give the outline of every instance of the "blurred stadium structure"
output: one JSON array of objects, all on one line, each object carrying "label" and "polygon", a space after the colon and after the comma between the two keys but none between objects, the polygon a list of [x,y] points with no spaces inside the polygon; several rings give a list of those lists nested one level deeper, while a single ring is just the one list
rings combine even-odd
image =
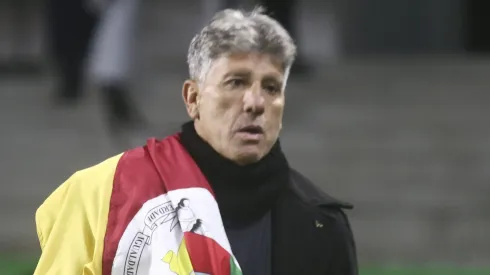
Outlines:
[{"label": "blurred stadium structure", "polygon": [[[299,11],[302,49],[306,56],[318,63],[318,72],[310,79],[293,78],[288,88],[285,127],[282,140],[291,162],[331,194],[355,204],[356,208],[350,214],[357,241],[359,257],[363,266],[469,266],[477,268],[490,267],[490,58],[465,53],[467,33],[462,0],[367,1],[363,0],[325,1],[303,0]],[[72,110],[53,109],[48,102],[54,80],[48,72],[36,75],[0,74],[0,155],[2,163],[0,167],[0,255],[20,255],[32,263],[39,252],[34,222],[34,210],[50,192],[76,170],[86,167],[122,150],[109,139],[100,116],[99,106],[94,94],[80,106]],[[137,68],[134,83],[138,103],[159,129],[154,135],[161,136],[177,129],[186,118],[180,98],[181,83],[185,76],[185,51],[193,33],[199,29],[201,4],[198,0],[165,1],[145,0],[138,33]],[[12,23],[7,0],[0,0],[0,62],[7,62],[11,34],[22,33],[32,57],[42,63],[47,58],[43,54],[41,2],[24,0],[31,14],[18,25]],[[409,274],[425,274],[414,269]]]}]

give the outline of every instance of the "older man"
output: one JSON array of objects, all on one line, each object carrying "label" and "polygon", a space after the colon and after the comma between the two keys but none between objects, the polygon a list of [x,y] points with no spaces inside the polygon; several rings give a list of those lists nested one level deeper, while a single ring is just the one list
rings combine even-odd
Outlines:
[{"label": "older man", "polygon": [[236,10],[225,10],[217,14],[212,20],[191,42],[188,57],[190,77],[183,85],[183,96],[187,112],[193,121],[183,125],[181,132],[159,141],[151,140],[143,147],[130,150],[90,168],[77,172],[56,190],[36,212],[37,229],[43,252],[35,274],[211,274],[215,275],[242,274],[250,275],[295,274],[357,275],[355,245],[348,221],[342,209],[351,207],[323,193],[298,172],[289,167],[278,140],[282,124],[287,76],[296,54],[296,48],[290,36],[279,23],[257,10],[248,13]]}]

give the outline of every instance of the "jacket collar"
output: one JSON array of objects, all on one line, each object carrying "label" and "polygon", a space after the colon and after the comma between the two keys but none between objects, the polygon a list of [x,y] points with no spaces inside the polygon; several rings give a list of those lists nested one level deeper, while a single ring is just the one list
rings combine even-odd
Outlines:
[{"label": "jacket collar", "polygon": [[339,211],[336,209],[349,209],[354,207],[350,204],[336,199],[326,194],[305,177],[295,170],[291,170],[289,188],[279,200],[277,205],[273,212],[272,240],[272,258],[273,274],[341,274],[331,268],[334,264],[336,253],[342,253],[335,250],[336,242],[344,236],[337,233]]}]

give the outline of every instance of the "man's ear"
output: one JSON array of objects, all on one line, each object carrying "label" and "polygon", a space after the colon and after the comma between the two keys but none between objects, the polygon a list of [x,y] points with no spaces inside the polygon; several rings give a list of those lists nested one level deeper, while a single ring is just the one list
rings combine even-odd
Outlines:
[{"label": "man's ear", "polygon": [[194,120],[199,118],[198,101],[199,90],[196,82],[192,80],[186,80],[183,85],[182,94],[188,115]]}]

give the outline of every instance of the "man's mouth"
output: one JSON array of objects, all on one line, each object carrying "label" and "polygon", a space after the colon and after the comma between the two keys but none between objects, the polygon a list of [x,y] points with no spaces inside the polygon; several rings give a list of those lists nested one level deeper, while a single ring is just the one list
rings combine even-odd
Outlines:
[{"label": "man's mouth", "polygon": [[253,135],[259,135],[264,133],[263,128],[259,126],[251,125],[249,126],[247,126],[240,129],[239,130],[238,132],[243,133],[245,133]]}]

